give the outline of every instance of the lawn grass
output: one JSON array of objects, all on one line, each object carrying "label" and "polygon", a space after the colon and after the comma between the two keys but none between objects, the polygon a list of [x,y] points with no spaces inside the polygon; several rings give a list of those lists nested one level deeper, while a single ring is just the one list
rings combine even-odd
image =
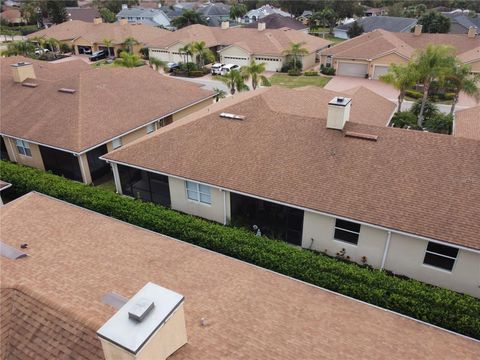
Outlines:
[{"label": "lawn grass", "polygon": [[330,81],[331,77],[321,76],[322,75],[316,76],[290,76],[287,74],[273,74],[269,79],[272,85],[277,85],[284,86],[290,88],[294,88],[308,86],[314,86],[323,87]]}]

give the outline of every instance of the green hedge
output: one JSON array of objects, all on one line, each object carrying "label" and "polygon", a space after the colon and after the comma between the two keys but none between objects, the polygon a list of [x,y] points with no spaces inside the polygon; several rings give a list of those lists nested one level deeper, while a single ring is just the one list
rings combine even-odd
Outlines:
[{"label": "green hedge", "polygon": [[192,216],[184,214],[149,203],[118,195],[112,192],[75,182],[31,168],[2,161],[0,165],[0,178],[14,185],[9,189],[14,197],[34,190],[130,223],[198,245],[212,250],[334,291],[403,314],[473,337],[480,339],[480,300],[470,296],[428,285],[418,281],[390,275],[385,272],[341,261],[310,251],[291,246],[286,243],[261,237],[256,237],[252,232],[239,228],[227,227]]}]

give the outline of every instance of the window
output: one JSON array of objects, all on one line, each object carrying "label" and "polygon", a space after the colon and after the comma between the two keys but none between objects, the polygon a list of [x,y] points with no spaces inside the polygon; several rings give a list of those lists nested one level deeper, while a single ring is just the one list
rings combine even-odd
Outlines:
[{"label": "window", "polygon": [[122,140],[121,138],[117,138],[112,141],[112,145],[113,149],[116,149],[122,146],[123,144],[122,145]]},{"label": "window", "polygon": [[151,132],[155,131],[155,124],[153,123],[154,124],[150,124],[146,126],[146,130],[147,134],[151,133]]},{"label": "window", "polygon": [[19,154],[22,155],[30,157],[32,156],[31,153],[28,142],[22,141],[24,140],[18,140],[17,138],[16,142],[16,146]]},{"label": "window", "polygon": [[190,200],[207,204],[211,204],[210,188],[211,187],[200,184],[194,182],[186,181],[187,198]]},{"label": "window", "polygon": [[431,242],[429,242],[426,251],[423,264],[429,265],[451,271],[455,262],[458,252],[458,248],[452,247]]},{"label": "window", "polygon": [[337,219],[335,225],[334,238],[338,240],[344,241],[356,245],[358,242],[359,234],[361,225],[356,223],[343,220]]}]

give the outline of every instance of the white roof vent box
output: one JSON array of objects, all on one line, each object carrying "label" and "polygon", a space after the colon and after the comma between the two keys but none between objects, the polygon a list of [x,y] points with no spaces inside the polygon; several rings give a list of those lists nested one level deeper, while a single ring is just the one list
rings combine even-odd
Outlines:
[{"label": "white roof vent box", "polygon": [[220,112],[220,117],[223,118],[234,120],[244,120],[246,116],[234,114],[232,113],[228,113],[222,112],[221,114]]},{"label": "white roof vent box", "polygon": [[187,342],[185,319],[183,306],[184,296],[150,282],[148,283],[120,308],[97,332],[100,339],[106,360],[127,359],[153,359],[164,360]]}]

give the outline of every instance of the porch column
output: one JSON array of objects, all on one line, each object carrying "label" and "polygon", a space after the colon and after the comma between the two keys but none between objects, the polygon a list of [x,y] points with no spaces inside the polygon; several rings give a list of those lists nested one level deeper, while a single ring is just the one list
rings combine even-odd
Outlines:
[{"label": "porch column", "polygon": [[84,163],[84,156],[85,156],[86,159],[86,155],[83,155],[76,154],[73,156],[77,157],[77,161],[78,160],[81,173],[82,177],[82,181],[84,184],[88,184],[91,182],[91,178],[89,173],[87,173],[87,168],[89,172],[88,164],[88,162],[86,166]]},{"label": "porch column", "polygon": [[110,163],[114,177],[115,186],[116,188],[116,192],[119,194],[123,194],[122,191],[119,173],[118,171],[118,167],[116,163]]}]

